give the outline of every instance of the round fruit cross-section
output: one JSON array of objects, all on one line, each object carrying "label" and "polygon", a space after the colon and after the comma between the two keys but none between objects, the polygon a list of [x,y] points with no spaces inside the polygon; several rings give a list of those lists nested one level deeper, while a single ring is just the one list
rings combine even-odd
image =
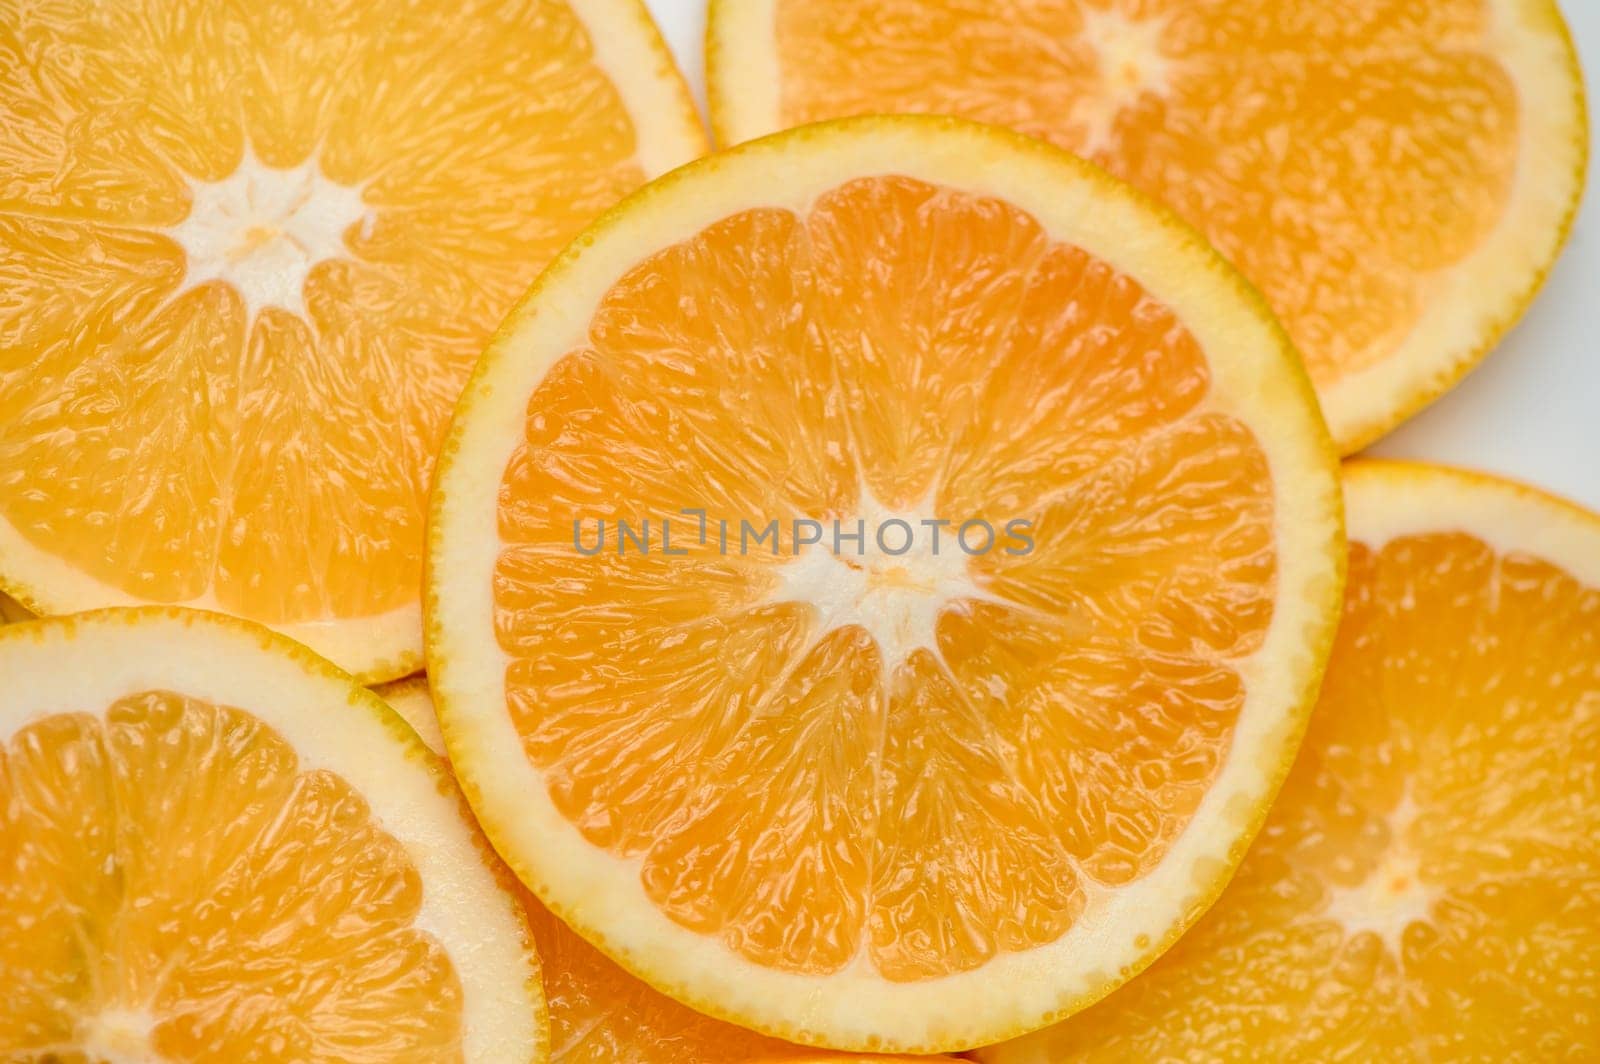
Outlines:
[{"label": "round fruit cross-section", "polygon": [[729,0],[713,0],[707,49],[713,125],[727,144],[803,123],[854,114],[934,112],[1005,125],[1076,151],[1169,205],[1199,229],[1264,293],[1306,359],[1336,443],[1348,454],[1383,434],[1450,387],[1487,354],[1527,308],[1570,229],[1583,187],[1588,138],[1582,77],[1555,0]]},{"label": "round fruit cross-section", "polygon": [[546,1059],[546,1017],[532,941],[510,881],[475,825],[447,770],[377,698],[304,648],[255,625],[213,614],[146,606],[0,627],[0,935],[0,1059],[150,1061],[244,1060],[288,1064],[365,1060],[522,1064]]},{"label": "round fruit cross-section", "polygon": [[459,390],[492,329],[549,259],[594,216],[648,179],[701,153],[704,139],[680,80],[638,0],[372,0],[358,4],[192,0],[39,3],[0,0],[0,514],[0,586],[38,614],[142,603],[182,604],[242,616],[287,633],[370,682],[420,668],[422,528],[433,458]]},{"label": "round fruit cross-section", "polygon": [[1262,832],[1227,890],[1196,927],[1139,979],[1065,1024],[979,1054],[994,1064],[1088,1064],[1143,1060],[1182,1060],[1581,1061],[1600,1059],[1600,517],[1525,487],[1469,473],[1411,464],[1362,462],[1350,465],[1345,478],[1351,554],[1344,616],[1324,688],[1300,756]]},{"label": "round fruit cross-section", "polygon": [[784,134],[693,165],[631,197],[570,248],[539,281],[480,362],[443,450],[430,525],[427,655],[449,754],[480,819],[516,872],[570,924],[647,981],[703,1010],[785,1038],[838,1048],[924,1052],[979,1044],[1044,1023],[1105,993],[1157,954],[1220,889],[1288,768],[1333,634],[1344,549],[1334,456],[1292,348],[1252,291],[1192,232],[1098,170],[1037,141],[945,118],[852,120]]}]

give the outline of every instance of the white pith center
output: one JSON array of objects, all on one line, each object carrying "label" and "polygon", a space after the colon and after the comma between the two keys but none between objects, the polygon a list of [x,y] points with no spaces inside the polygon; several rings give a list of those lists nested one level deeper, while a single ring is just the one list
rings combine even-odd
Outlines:
[{"label": "white pith center", "polygon": [[[879,647],[886,677],[921,647],[941,659],[935,634],[942,611],[959,600],[999,601],[972,581],[968,568],[969,554],[960,547],[958,524],[952,523],[940,529],[923,523],[938,520],[928,504],[903,512],[885,509],[863,491],[860,515],[840,521],[844,531],[853,534],[862,521],[866,532],[859,553],[853,541],[835,553],[831,521],[824,521],[824,542],[804,548],[799,556],[779,569],[779,585],[768,601],[805,603],[815,608],[818,618],[817,639],[841,627],[858,626],[867,632]],[[976,531],[967,542],[975,551],[984,545],[985,535]],[[908,551],[897,553],[908,540],[897,520],[914,532]],[[1002,549],[998,537],[989,549]],[[882,544],[876,532],[885,530]]]},{"label": "white pith center", "polygon": [[1085,153],[1109,148],[1117,119],[1147,94],[1166,95],[1170,89],[1171,62],[1162,51],[1161,42],[1167,27],[1166,17],[1131,18],[1116,11],[1087,8],[1083,14],[1082,40],[1097,55],[1100,84],[1098,93],[1086,93],[1076,101],[1073,118],[1086,129]]},{"label": "white pith center", "polygon": [[303,287],[308,274],[321,261],[350,256],[343,234],[353,224],[371,225],[373,217],[363,201],[361,188],[336,183],[322,174],[313,156],[293,168],[281,169],[263,165],[247,147],[237,168],[225,178],[214,182],[191,180],[192,205],[187,218],[164,232],[181,246],[186,255],[187,271],[182,291],[217,280],[230,284],[241,294],[250,321],[266,307],[277,307],[306,319]]},{"label": "white pith center", "polygon": [[114,1064],[162,1064],[163,1060],[154,1049],[151,1035],[155,1024],[154,1018],[142,1010],[111,1008],[81,1020],[75,1033],[77,1045],[91,1060],[102,1060]]},{"label": "white pith center", "polygon": [[1418,855],[1402,840],[1416,818],[1415,808],[1407,799],[1391,816],[1391,844],[1378,863],[1363,881],[1351,887],[1333,887],[1322,914],[1340,923],[1349,938],[1366,933],[1376,934],[1387,952],[1397,959],[1402,958],[1401,945],[1405,930],[1414,923],[1428,923],[1438,894],[1421,877]]}]

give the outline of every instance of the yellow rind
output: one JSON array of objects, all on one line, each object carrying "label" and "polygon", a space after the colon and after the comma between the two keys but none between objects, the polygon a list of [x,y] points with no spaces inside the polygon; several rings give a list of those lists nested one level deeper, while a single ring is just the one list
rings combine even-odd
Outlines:
[{"label": "yellow rind", "polygon": [[431,751],[441,757],[445,757],[445,749],[426,675],[418,674],[371,688],[390,708],[407,722],[418,737]]},{"label": "yellow rind", "polygon": [[588,30],[595,61],[619,91],[635,124],[639,158],[647,178],[654,178],[710,151],[711,145],[688,83],[643,0],[565,0]]},{"label": "yellow rind", "polygon": [[1478,537],[1500,553],[1528,552],[1560,566],[1588,585],[1600,588],[1600,515],[1577,502],[1515,478],[1450,465],[1403,459],[1355,458],[1343,463],[1343,484],[1350,516],[1350,540],[1375,548],[1398,536],[1457,530]]}]

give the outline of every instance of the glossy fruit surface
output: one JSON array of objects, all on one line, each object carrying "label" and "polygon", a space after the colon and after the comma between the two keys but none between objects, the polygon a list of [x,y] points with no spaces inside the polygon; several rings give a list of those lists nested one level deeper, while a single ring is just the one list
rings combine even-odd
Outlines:
[{"label": "glossy fruit surface", "polygon": [[[752,1064],[756,1061],[843,1064],[860,1060],[871,1062],[886,1058],[836,1055],[787,1044],[689,1009],[624,970],[557,919],[538,899],[524,889],[517,892],[535,934],[551,1029],[551,1064],[683,1064]],[[383,685],[377,692],[409,722],[428,747],[443,756],[443,741],[425,676]]]},{"label": "glossy fruit surface", "polygon": [[[699,1009],[795,1041],[852,1049],[934,1051],[980,1044],[1082,1006],[1147,963],[1219,889],[1289,764],[1331,637],[1344,555],[1333,461],[1308,385],[1286,341],[1256,297],[1195,235],[1101,173],[1036,141],[952,120],[906,118],[853,121],[784,135],[693,165],[624,202],[547,271],[481,363],[443,453],[431,522],[428,662],[451,760],[498,850],[552,909],[626,968]],[[598,521],[655,539],[593,552]]]},{"label": "glossy fruit surface", "polygon": [[112,610],[0,627],[0,889],[0,1057],[8,1061],[238,1060],[277,1064],[348,1061],[544,1061],[549,1035],[531,936],[506,875],[474,824],[446,769],[374,696],[304,648],[247,622],[192,611],[145,608]]},{"label": "glossy fruit surface", "polygon": [[595,215],[649,178],[701,153],[704,141],[686,94],[650,22],[634,0],[215,3],[204,0],[34,3],[0,0],[0,424],[0,585],[40,614],[146,602],[187,604],[242,616],[284,631],[370,681],[419,668],[422,522],[434,453],[462,382],[492,329],[551,256]]},{"label": "glossy fruit surface", "polygon": [[1263,292],[1304,356],[1337,443],[1346,454],[1377,438],[1451,386],[1485,355],[1524,312],[1570,228],[1583,185],[1588,137],[1581,73],[1565,26],[1553,0],[967,0],[713,0],[709,44],[710,100],[720,141],[732,143],[805,122],[862,113],[941,112],[1008,126],[1082,154],[1166,203],[1198,228]]},{"label": "glossy fruit surface", "polygon": [[1182,1059],[1579,1061],[1600,1054],[1600,543],[1600,518],[1527,488],[1474,474],[1408,464],[1354,463],[1345,476],[1352,556],[1344,618],[1324,689],[1295,769],[1233,882],[1199,924],[1133,983],[1061,1026],[980,1054],[984,1061],[1014,1064]]}]

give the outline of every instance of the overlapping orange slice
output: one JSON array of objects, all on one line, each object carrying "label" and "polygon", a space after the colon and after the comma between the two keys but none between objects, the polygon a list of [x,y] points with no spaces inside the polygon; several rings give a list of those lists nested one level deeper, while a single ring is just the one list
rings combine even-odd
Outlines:
[{"label": "overlapping orange slice", "polygon": [[485,828],[519,876],[564,920],[639,977],[702,1010],[795,1041],[853,1050],[936,1051],[990,1042],[1077,1010],[1127,978],[1162,950],[1222,887],[1288,767],[1331,642],[1344,560],[1334,459],[1300,363],[1259,299],[1194,233],[1103,173],[1039,142],[952,120],[905,118],[848,122],[789,133],[693,165],[628,199],[557,260],[502,330],[470,383],[444,452],[429,525],[428,662],[451,760]]},{"label": "overlapping orange slice", "polygon": [[701,153],[704,141],[681,81],[638,0],[519,0],[221,3],[200,0],[34,3],[0,0],[0,586],[40,614],[143,601],[201,606],[260,621],[300,639],[369,681],[404,675],[419,668],[422,520],[435,451],[459,388],[489,333],[548,259],[597,213],[649,178]]},{"label": "overlapping orange slice", "polygon": [[250,1061],[266,1064],[329,1064],[358,1061],[529,1064],[547,1059],[548,1029],[533,941],[508,876],[473,823],[448,771],[377,698],[304,648],[255,625],[213,614],[149,607],[11,624],[0,628],[0,1039],[0,1058],[9,1062]]},{"label": "overlapping orange slice", "polygon": [[1584,182],[1588,136],[1582,79],[1569,35],[1553,0],[712,0],[708,66],[713,124],[725,145],[816,119],[866,113],[942,112],[1010,126],[1084,155],[1170,205],[1205,234],[1264,293],[1305,357],[1337,445],[1349,453],[1380,436],[1454,384],[1493,347],[1526,309],[1570,229]]},{"label": "overlapping orange slice", "polygon": [[1585,1060],[1600,1055],[1600,517],[1528,488],[1473,474],[1409,464],[1355,463],[1345,473],[1352,559],[1343,620],[1327,679],[1301,755],[1264,829],[1226,892],[1195,928],[1135,982],[1063,1025],[978,1055],[992,1064],[1071,1064],[1136,1060],[1378,1060],[1406,1064],[1451,1060]]}]

